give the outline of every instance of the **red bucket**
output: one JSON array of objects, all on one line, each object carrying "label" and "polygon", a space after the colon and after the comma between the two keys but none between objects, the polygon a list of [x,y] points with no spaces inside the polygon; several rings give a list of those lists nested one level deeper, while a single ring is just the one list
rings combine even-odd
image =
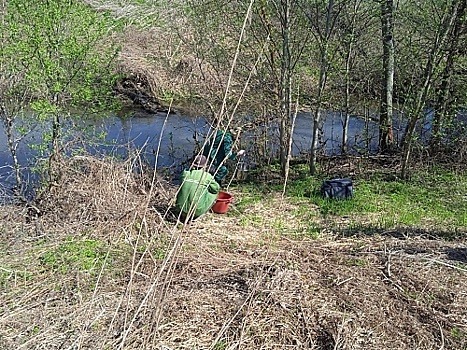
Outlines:
[{"label": "red bucket", "polygon": [[232,201],[233,199],[232,195],[226,192],[222,191],[220,191],[218,195],[217,199],[215,203],[212,207],[212,211],[219,214],[223,214],[227,212],[229,207],[229,205]]}]

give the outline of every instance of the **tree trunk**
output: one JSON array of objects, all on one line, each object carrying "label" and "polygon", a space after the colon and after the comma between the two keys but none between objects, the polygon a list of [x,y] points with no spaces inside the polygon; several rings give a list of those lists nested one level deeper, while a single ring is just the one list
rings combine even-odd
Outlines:
[{"label": "tree trunk", "polygon": [[348,145],[348,130],[350,115],[350,60],[352,47],[352,43],[349,43],[345,66],[345,90],[344,111],[345,115],[344,115],[342,135],[342,141],[341,150],[343,154],[346,154],[348,150],[347,143]]},{"label": "tree trunk", "polygon": [[8,149],[12,158],[13,162],[13,168],[16,184],[14,194],[19,196],[22,195],[22,189],[23,185],[21,175],[21,170],[17,154],[18,140],[15,139],[14,126],[14,121],[13,117],[7,109],[2,103],[0,106],[0,116],[3,121],[5,129],[7,140]]},{"label": "tree trunk", "polygon": [[381,94],[379,132],[379,148],[381,153],[386,153],[393,147],[393,132],[392,128],[393,114],[393,96],[394,74],[394,41],[393,37],[394,27],[394,4],[393,0],[381,0],[381,14],[383,53],[383,76]]},{"label": "tree trunk", "polygon": [[441,84],[437,94],[437,97],[434,109],[434,114],[431,129],[430,152],[432,154],[436,153],[439,149],[441,144],[443,127],[446,123],[448,112],[449,91],[451,84],[452,67],[453,69],[454,58],[451,50],[449,50],[446,65],[443,71]]},{"label": "tree trunk", "polygon": [[350,38],[347,44],[346,50],[345,65],[345,86],[344,109],[344,113],[345,113],[343,121],[342,140],[341,150],[343,154],[346,154],[348,150],[348,131],[350,115],[350,106],[351,82],[350,78],[353,49],[354,42],[355,28],[358,10],[362,1],[356,0],[353,7],[353,11],[351,19],[350,28]]},{"label": "tree trunk", "polygon": [[290,160],[290,147],[289,143],[291,142],[291,90],[291,67],[290,44],[289,38],[290,34],[290,0],[281,0],[281,15],[282,48],[281,67],[281,80],[280,93],[281,105],[280,144],[281,175],[285,178],[288,171]]},{"label": "tree trunk", "polygon": [[310,174],[313,175],[317,172],[317,152],[319,136],[319,128],[321,120],[321,101],[322,93],[325,87],[326,75],[327,68],[323,68],[323,61],[320,71],[319,86],[317,100],[317,104],[314,113],[313,120],[313,124],[312,143],[310,153]]},{"label": "tree trunk", "polygon": [[333,0],[329,0],[328,6],[327,8],[326,25],[325,33],[323,38],[321,38],[320,49],[321,59],[319,80],[316,105],[313,118],[313,129],[310,153],[310,163],[309,170],[311,175],[315,174],[317,170],[317,149],[319,137],[319,127],[321,120],[321,104],[324,91],[326,84],[328,68],[328,44],[331,31],[331,19],[334,2]]},{"label": "tree trunk", "polygon": [[[60,145],[61,139],[61,123],[59,113],[55,112],[52,118],[52,138],[51,140],[52,144],[52,148],[51,153],[48,160],[48,187],[55,185],[60,176],[61,172],[57,164],[61,156],[61,149]],[[59,104],[58,103],[58,94],[54,94],[52,99],[55,105]]]}]

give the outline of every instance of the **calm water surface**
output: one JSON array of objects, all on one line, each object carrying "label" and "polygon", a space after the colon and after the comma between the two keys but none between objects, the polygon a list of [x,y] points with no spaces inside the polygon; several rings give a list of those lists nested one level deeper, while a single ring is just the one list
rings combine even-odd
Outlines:
[{"label": "calm water surface", "polygon": [[[92,130],[96,135],[101,134],[106,136],[96,142],[79,145],[94,154],[109,155],[126,157],[130,151],[141,150],[141,155],[147,162],[160,168],[168,168],[175,172],[181,170],[184,164],[193,156],[196,142],[201,144],[211,128],[204,117],[191,117],[178,114],[172,114],[168,116],[164,113],[156,114],[150,114],[137,111],[133,113],[131,117],[122,118],[115,115],[101,119],[90,119],[83,123],[80,128]],[[376,123],[372,122],[366,123],[362,118],[352,117],[350,121],[348,135],[349,147],[374,150],[377,146],[378,130]],[[327,113],[322,129],[325,149],[327,154],[338,154],[340,150],[342,134],[342,122],[340,113]],[[293,139],[293,154],[306,153],[310,148],[313,122],[311,115],[303,113],[298,115],[296,120]],[[20,143],[18,149],[18,157],[23,170],[23,176],[34,178],[30,170],[36,153],[28,145],[40,144],[43,131],[38,128]],[[7,141],[3,128],[0,132],[0,186],[5,190],[13,184],[12,161],[7,148]],[[241,147],[251,151],[253,146],[254,137],[246,131],[241,139]],[[273,150],[278,143],[278,126],[271,125],[271,146]]]}]

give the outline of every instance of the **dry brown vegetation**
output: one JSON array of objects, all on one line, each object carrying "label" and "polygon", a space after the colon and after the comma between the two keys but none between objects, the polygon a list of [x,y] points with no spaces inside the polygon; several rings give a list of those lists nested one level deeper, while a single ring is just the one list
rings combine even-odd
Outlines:
[{"label": "dry brown vegetation", "polygon": [[[33,208],[14,206],[2,208],[0,236],[0,349],[353,349],[465,349],[467,329],[467,251],[464,242],[435,239],[426,232],[397,231],[344,237],[339,227],[345,228],[346,218],[322,218],[315,207],[308,208],[322,228],[319,238],[314,239],[299,230],[303,222],[296,209],[308,203],[296,203],[275,194],[239,213],[234,203],[227,215],[209,214],[187,226],[176,222],[167,211],[176,190],[150,171],[138,175],[130,171],[132,161],[121,163],[87,157],[76,157],[62,164],[63,175],[59,184]],[[244,195],[240,187],[232,191],[238,204]]]},{"label": "dry brown vegetation", "polygon": [[[138,175],[133,171],[138,157],[122,163],[81,156],[72,158],[60,165],[62,176],[59,182],[34,205],[2,207],[0,221],[0,349],[100,349],[104,350],[235,349],[407,349],[467,349],[467,250],[464,240],[442,240],[436,233],[409,229],[346,236],[341,233],[349,224],[348,218],[321,216],[318,209],[307,202],[297,203],[275,194],[241,212],[233,205],[227,215],[209,214],[188,225],[177,222],[169,210],[177,189],[142,166]],[[127,73],[142,77],[149,92],[162,97],[167,90],[185,94],[186,82],[193,82],[194,94],[204,88],[198,84],[199,64],[179,52],[163,51],[177,45],[167,45],[158,30],[127,28],[119,67]],[[303,229],[310,216],[320,229],[319,238],[309,236]],[[245,194],[239,186],[232,191],[238,204]],[[212,80],[206,79],[218,92],[223,90]],[[300,207],[312,214],[300,217]]]},{"label": "dry brown vegetation", "polygon": [[[177,101],[177,107],[181,108],[180,104],[186,104],[186,96],[205,100],[216,100],[209,94],[223,94],[224,83],[227,78],[225,74],[220,77],[215,74],[222,74],[208,67],[201,61],[185,50],[184,44],[180,38],[174,33],[163,32],[156,28],[139,28],[129,25],[124,31],[120,40],[123,44],[119,57],[119,68],[125,75],[139,84],[148,95],[157,97],[162,104],[169,105],[174,96],[185,101]],[[188,113],[199,110],[200,106],[185,106]],[[217,99],[222,98],[217,95]]]}]

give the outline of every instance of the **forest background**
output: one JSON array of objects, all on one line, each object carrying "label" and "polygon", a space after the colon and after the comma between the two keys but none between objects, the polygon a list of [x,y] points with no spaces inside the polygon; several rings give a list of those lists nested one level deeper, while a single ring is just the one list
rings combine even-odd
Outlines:
[{"label": "forest background", "polygon": [[[342,123],[342,154],[370,151],[349,149],[348,126],[351,115],[379,123],[378,153],[384,154],[400,153],[400,177],[407,177],[412,157],[444,159],[447,153],[462,163],[465,156],[465,61],[465,2],[430,2],[422,6],[413,2],[318,1],[314,2],[234,2],[154,3],[141,1],[122,3],[101,1],[87,2],[100,12],[90,14],[80,8],[87,20],[80,19],[72,3],[44,5],[5,1],[3,5],[2,58],[2,118],[5,124],[19,188],[21,179],[15,153],[21,139],[41,122],[50,125],[50,135],[44,137],[43,148],[52,148],[51,158],[58,156],[62,131],[61,122],[74,108],[84,118],[112,105],[111,93],[118,90],[135,102],[154,110],[159,105],[178,106],[183,103],[192,113],[207,116],[215,127],[242,127],[255,131],[255,163],[263,165],[279,157],[282,176],[286,176],[290,162],[294,117],[298,111],[312,112],[310,149],[305,151],[311,174],[316,172],[317,157],[324,152],[323,124],[327,111],[340,112]],[[23,123],[15,129],[15,118],[27,109],[35,111],[35,116],[28,127]],[[277,157],[267,140],[272,121],[279,130]],[[428,122],[431,133],[422,139],[417,130]],[[400,119],[401,136],[394,137],[393,122]]]}]

